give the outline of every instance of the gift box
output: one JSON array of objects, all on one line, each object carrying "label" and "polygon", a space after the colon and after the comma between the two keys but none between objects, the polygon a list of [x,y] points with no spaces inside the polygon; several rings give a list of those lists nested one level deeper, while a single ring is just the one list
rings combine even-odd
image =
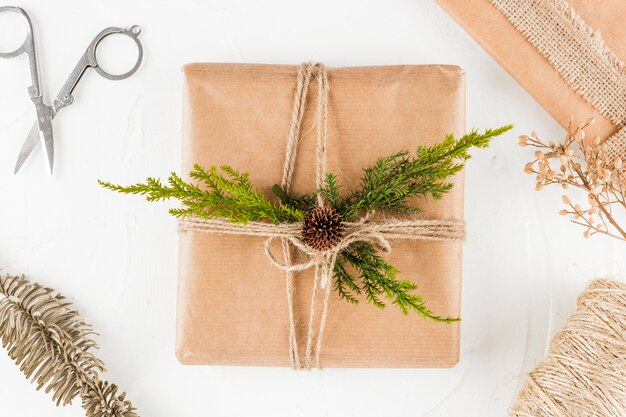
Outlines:
[{"label": "gift box", "polygon": [[[188,364],[289,366],[289,322],[284,273],[269,262],[263,249],[264,237],[207,234],[185,230],[180,235],[178,300],[176,352],[180,362]],[[446,133],[463,134],[465,126],[465,77],[460,67],[443,65],[329,68],[328,135],[328,171],[335,173],[344,191],[357,187],[364,168],[372,164],[381,156],[405,149],[414,150],[419,145],[431,145],[441,141]],[[281,180],[292,111],[297,67],[242,64],[191,64],[184,67],[184,90],[182,172],[189,172],[195,163],[206,166],[227,164],[249,173],[251,181],[269,196],[272,186]],[[325,367],[451,367],[459,361],[460,323],[437,323],[411,314],[404,316],[391,302],[383,311],[362,300],[359,305],[348,304],[332,293],[320,363]],[[458,241],[427,242],[421,241],[394,241],[389,260],[409,279],[416,283],[428,306],[434,313],[445,316],[461,316],[461,287],[462,243]],[[315,191],[315,147],[314,118],[317,87],[313,82],[309,90],[295,172],[291,187],[295,194]],[[440,201],[416,201],[426,219],[463,219],[463,176],[456,175],[454,189]],[[313,271],[298,272],[295,281],[294,308],[298,343],[302,343],[305,337],[313,283]]]},{"label": "gift box", "polygon": [[[558,47],[563,55],[576,59],[572,49],[580,51],[580,57],[587,53],[600,54],[596,64],[603,68],[595,74],[583,74],[581,80],[573,82],[583,89],[590,89],[595,77],[618,77],[616,84],[622,87],[613,105],[623,106],[626,101],[624,73],[609,55],[614,55],[615,59],[623,62],[626,57],[626,31],[624,23],[626,19],[626,2],[622,0],[607,0],[600,2],[580,0],[543,0],[536,2],[528,0],[510,0],[506,1],[480,0],[463,1],[453,0],[436,0],[440,5],[518,82],[564,127],[568,126],[570,118],[579,123],[595,116],[597,121],[587,130],[588,137],[607,138],[619,131],[626,123],[623,107],[617,121],[605,116],[591,103],[598,100],[584,98],[563,76],[544,54],[530,42],[524,31],[525,26],[516,21],[517,28],[495,3],[503,4],[510,10],[523,8],[521,14],[527,17],[553,13],[554,27],[545,32],[547,38],[542,41]],[[576,30],[580,35],[575,48],[570,45],[563,33]],[[553,52],[551,59],[558,59],[559,52]],[[620,139],[626,141],[626,132],[620,134]],[[604,70],[611,66],[615,67],[612,73]]]}]

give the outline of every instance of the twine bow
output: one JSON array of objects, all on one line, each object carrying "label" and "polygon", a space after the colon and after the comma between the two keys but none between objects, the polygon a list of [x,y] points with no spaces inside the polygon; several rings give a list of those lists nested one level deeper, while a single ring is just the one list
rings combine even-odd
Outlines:
[{"label": "twine bow", "polygon": [[[344,222],[344,236],[338,244],[326,251],[315,250],[304,243],[302,235],[303,223],[272,224],[261,222],[249,222],[244,225],[233,223],[221,218],[207,219],[194,217],[180,221],[180,231],[196,231],[206,233],[265,237],[265,253],[272,264],[285,272],[289,322],[290,360],[293,367],[309,369],[320,366],[321,347],[328,314],[332,275],[339,253],[355,242],[367,242],[375,245],[385,253],[391,250],[390,240],[399,239],[438,241],[462,240],[464,236],[464,223],[458,220],[388,219],[373,222],[368,214],[356,222]],[[316,181],[318,189],[322,188],[326,176],[327,132],[329,87],[327,69],[321,64],[306,63],[299,66],[297,73],[294,102],[281,186],[285,192],[289,192],[294,171],[302,123],[304,117],[309,87],[314,77],[317,81],[318,90],[315,123],[317,134],[316,161]],[[308,323],[304,362],[300,358],[296,333],[296,322],[294,314],[294,283],[295,273],[314,268],[315,274]],[[323,304],[318,330],[315,329],[318,289],[324,290]],[[281,239],[283,260],[279,260],[272,251],[272,243],[276,239]],[[306,262],[293,264],[292,260],[295,249],[306,256]],[[326,203],[318,192],[317,207],[323,207]]]}]

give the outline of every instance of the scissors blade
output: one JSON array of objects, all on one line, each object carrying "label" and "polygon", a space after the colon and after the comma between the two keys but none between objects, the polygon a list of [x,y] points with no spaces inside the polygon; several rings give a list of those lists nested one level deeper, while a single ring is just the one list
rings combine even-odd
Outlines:
[{"label": "scissors blade", "polygon": [[22,146],[15,166],[14,175],[20,170],[26,160],[32,153],[41,140],[46,153],[45,160],[49,175],[52,175],[54,156],[52,122],[55,112],[51,107],[38,103],[36,104],[37,114],[37,121],[33,126]]},{"label": "scissors blade", "polygon": [[19,171],[26,160],[34,150],[38,144],[41,138],[39,131],[39,127],[36,122],[32,127],[29,134],[23,144],[21,149],[15,166],[14,173],[15,175]]},{"label": "scissors blade", "polygon": [[46,164],[50,178],[52,175],[53,170],[54,152],[54,147],[52,126],[51,122],[52,118],[51,116],[47,118],[47,122],[43,123],[42,124],[40,119],[39,128],[40,134],[43,146],[46,153],[45,158]]}]

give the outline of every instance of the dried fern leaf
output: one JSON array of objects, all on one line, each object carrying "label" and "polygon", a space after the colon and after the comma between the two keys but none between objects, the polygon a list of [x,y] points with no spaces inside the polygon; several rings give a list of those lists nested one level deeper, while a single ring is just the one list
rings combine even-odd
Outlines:
[{"label": "dried fern leaf", "polygon": [[137,417],[136,410],[129,401],[125,400],[125,393],[118,394],[118,388],[115,384],[111,384],[106,381],[99,381],[96,385],[91,384],[85,387],[81,395],[83,403],[83,407],[89,417],[108,417],[112,416],[119,417]]},{"label": "dried fern leaf", "polygon": [[97,344],[90,338],[94,333],[90,325],[80,319],[78,312],[70,308],[71,304],[53,290],[28,281],[24,276],[0,276],[0,338],[2,345],[27,378],[35,384],[37,390],[44,388],[46,393],[52,393],[52,400],[58,405],[67,405],[80,394],[87,417],[136,417],[135,410],[130,403],[124,399],[125,394],[117,395],[117,386],[99,380],[99,373],[104,372],[104,363],[90,351],[97,349]]}]

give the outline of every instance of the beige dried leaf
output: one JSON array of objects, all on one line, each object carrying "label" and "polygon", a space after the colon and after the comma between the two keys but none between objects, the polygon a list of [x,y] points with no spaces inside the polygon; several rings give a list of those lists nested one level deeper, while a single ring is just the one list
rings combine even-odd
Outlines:
[{"label": "beige dried leaf", "polygon": [[95,386],[86,386],[81,395],[82,401],[82,405],[89,417],[136,417],[136,411],[130,402],[125,399],[125,393],[118,394],[118,388],[115,384],[111,384],[106,381],[98,381]]},{"label": "beige dried leaf", "polygon": [[124,400],[124,393],[112,400],[111,391],[101,390],[100,385],[109,383],[99,381],[99,373],[104,372],[104,363],[91,352],[98,347],[91,337],[94,333],[91,327],[80,318],[78,312],[70,308],[71,304],[59,294],[36,283],[31,283],[23,276],[6,276],[0,276],[0,339],[10,358],[14,360],[26,377],[36,384],[37,391],[45,387],[46,392],[52,392],[52,400],[58,405],[68,405],[76,396],[100,401],[101,404],[112,404],[104,409],[85,408],[88,417],[136,417],[136,413],[130,402]]},{"label": "beige dried leaf", "polygon": [[533,174],[534,172],[533,164],[534,163],[530,162],[526,164],[524,168],[524,172],[528,174]]},{"label": "beige dried leaf", "polygon": [[538,161],[537,165],[541,174],[545,174],[546,173],[548,169],[548,165],[542,161],[540,161],[542,160]]},{"label": "beige dried leaf", "polygon": [[519,142],[518,141],[519,146],[524,147],[528,145],[529,136],[523,135],[518,138]]}]

